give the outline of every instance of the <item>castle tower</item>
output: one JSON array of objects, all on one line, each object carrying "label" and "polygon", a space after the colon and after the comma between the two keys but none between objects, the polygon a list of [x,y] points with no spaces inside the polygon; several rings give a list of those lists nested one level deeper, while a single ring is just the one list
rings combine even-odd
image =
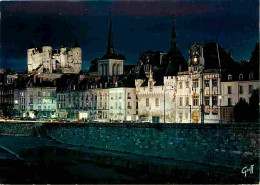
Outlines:
[{"label": "castle tower", "polygon": [[52,47],[50,46],[43,46],[42,49],[42,60],[43,68],[48,71],[44,71],[47,72],[52,73],[52,65],[51,61],[52,53]]},{"label": "castle tower", "polygon": [[67,48],[65,43],[64,42],[61,46],[60,53],[60,67],[63,68],[66,66],[67,62]]},{"label": "castle tower", "polygon": [[79,41],[75,41],[74,45],[72,49],[73,57],[73,61],[72,66],[73,64],[72,68],[73,67],[75,73],[79,73],[81,69],[82,65],[82,51],[78,42]]}]

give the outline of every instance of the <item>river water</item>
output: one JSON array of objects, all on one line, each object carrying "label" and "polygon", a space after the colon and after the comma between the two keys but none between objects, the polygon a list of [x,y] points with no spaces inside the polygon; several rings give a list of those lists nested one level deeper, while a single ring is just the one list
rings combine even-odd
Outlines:
[{"label": "river water", "polygon": [[[62,144],[48,138],[34,137],[0,136],[0,183],[43,183],[68,184],[75,183],[79,184],[84,183],[137,183],[147,183],[151,184],[158,183],[247,183],[255,183],[259,182],[259,169],[255,169],[254,174],[249,174],[245,178],[240,169],[227,169],[223,167],[217,167],[178,161],[133,155],[134,154],[125,154],[108,151],[87,148],[85,147]],[[166,169],[171,168],[171,170]]]}]

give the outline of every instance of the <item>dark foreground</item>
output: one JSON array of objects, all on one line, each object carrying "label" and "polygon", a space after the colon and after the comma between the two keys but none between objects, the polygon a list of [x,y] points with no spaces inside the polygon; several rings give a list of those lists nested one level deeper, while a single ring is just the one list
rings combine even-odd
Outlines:
[{"label": "dark foreground", "polygon": [[0,136],[0,183],[67,183],[134,183],[207,183],[259,183],[259,164],[254,164],[254,171],[252,175],[248,173],[246,178],[241,172],[242,169],[230,169],[219,167],[215,167],[185,162],[145,157],[129,154],[123,154],[107,151],[91,149],[84,147],[61,144],[49,139],[37,137],[24,137]]}]

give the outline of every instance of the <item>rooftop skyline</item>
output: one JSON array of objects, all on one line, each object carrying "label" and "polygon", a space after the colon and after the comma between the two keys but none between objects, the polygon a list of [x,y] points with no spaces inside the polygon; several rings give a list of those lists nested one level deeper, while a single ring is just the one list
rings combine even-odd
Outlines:
[{"label": "rooftop skyline", "polygon": [[82,49],[83,57],[82,70],[89,68],[91,59],[96,58],[100,58],[106,53],[108,34],[109,14],[111,11],[113,26],[113,44],[116,52],[124,55],[127,59],[126,64],[136,64],[139,56],[144,50],[160,50],[168,52],[170,47],[172,24],[172,18],[174,17],[177,35],[177,44],[186,60],[188,59],[188,45],[196,42],[215,41],[217,37],[219,42],[225,49],[232,49],[234,60],[239,61],[245,59],[249,59],[254,48],[256,42],[258,42],[258,0],[241,1],[229,0],[208,1],[200,0],[192,1],[186,0],[184,1],[176,0],[167,2],[151,1],[140,1],[136,2],[120,1],[106,1],[100,2],[92,1],[88,1],[22,2],[1,2],[1,48],[0,67],[13,69],[19,71],[25,71],[27,67],[27,61],[26,54],[28,46],[32,40],[40,46],[46,44],[58,49],[64,41],[68,47],[73,45],[74,41],[78,40]]}]

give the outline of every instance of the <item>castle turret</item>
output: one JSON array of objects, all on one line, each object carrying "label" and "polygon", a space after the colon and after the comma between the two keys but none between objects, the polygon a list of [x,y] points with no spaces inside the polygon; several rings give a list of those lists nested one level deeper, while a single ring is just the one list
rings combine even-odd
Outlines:
[{"label": "castle turret", "polygon": [[72,47],[73,60],[71,65],[73,65],[74,72],[79,73],[81,69],[82,63],[82,51],[78,42],[79,41],[75,41],[73,48]]},{"label": "castle turret", "polygon": [[66,66],[67,62],[67,48],[65,43],[64,42],[61,46],[60,53],[60,67],[63,68]]},{"label": "castle turret", "polygon": [[43,53],[42,57],[42,61],[44,69],[51,73],[52,71],[51,59],[52,55],[52,47],[50,46],[43,46],[42,49],[42,53]]}]

